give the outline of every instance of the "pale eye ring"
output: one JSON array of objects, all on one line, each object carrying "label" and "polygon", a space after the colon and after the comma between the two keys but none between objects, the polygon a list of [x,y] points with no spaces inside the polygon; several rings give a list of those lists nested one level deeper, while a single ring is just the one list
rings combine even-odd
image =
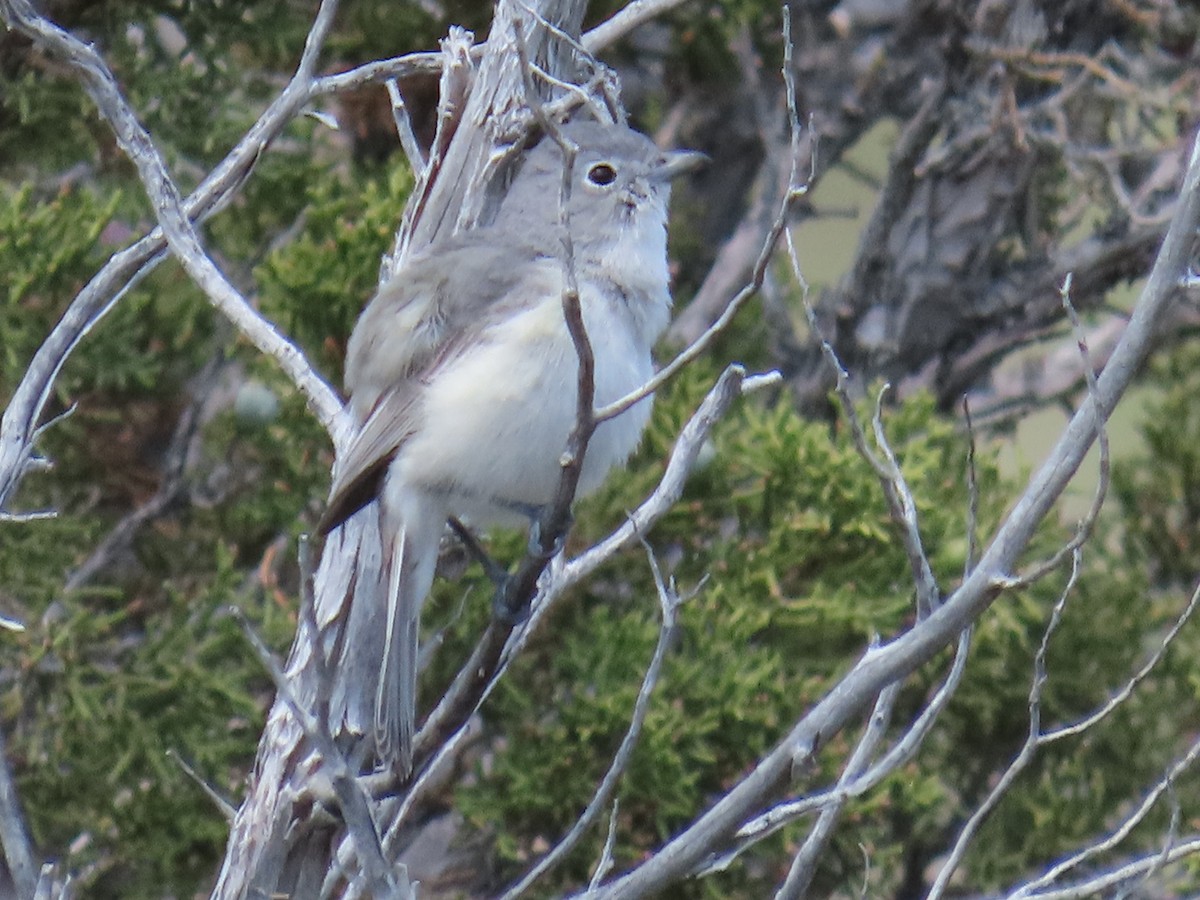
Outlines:
[{"label": "pale eye ring", "polygon": [[587,177],[588,181],[595,185],[603,187],[612,184],[616,177],[616,171],[610,164],[601,162],[595,164],[590,167],[587,173]]}]

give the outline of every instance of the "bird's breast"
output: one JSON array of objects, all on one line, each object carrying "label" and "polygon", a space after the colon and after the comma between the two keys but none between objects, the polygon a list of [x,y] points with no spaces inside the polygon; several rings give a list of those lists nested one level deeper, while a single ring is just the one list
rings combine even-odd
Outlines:
[{"label": "bird's breast", "polygon": [[[566,326],[560,295],[541,297],[538,302],[483,331],[476,342],[435,374],[424,387],[420,410],[421,426],[398,456],[392,475],[447,496],[454,513],[484,522],[512,520],[514,507],[538,507],[551,501],[561,473],[560,460],[577,415],[578,354]],[[585,278],[580,281],[582,315],[595,360],[595,405],[607,405],[639,387],[654,374],[650,343],[644,326],[630,310],[628,297]],[[589,444],[578,490],[581,494],[596,488],[613,466],[624,462],[636,447],[651,411],[648,398],[616,418],[599,425]]]}]

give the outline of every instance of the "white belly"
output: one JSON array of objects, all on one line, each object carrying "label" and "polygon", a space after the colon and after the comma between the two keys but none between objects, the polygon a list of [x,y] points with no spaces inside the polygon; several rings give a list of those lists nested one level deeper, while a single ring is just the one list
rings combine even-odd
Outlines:
[{"label": "white belly", "polygon": [[[443,496],[451,513],[484,524],[522,520],[522,508],[545,506],[553,497],[561,473],[560,460],[576,418],[578,358],[564,321],[560,302],[556,297],[485,332],[485,341],[438,372],[424,392],[422,426],[402,449],[388,479]],[[583,286],[582,296],[585,324],[595,357],[595,404],[608,404],[642,385],[654,374],[649,342],[654,336],[638,334],[621,299],[605,297]],[[615,419],[600,424],[588,445],[578,494],[595,489],[613,466],[624,462],[635,449],[652,409],[649,397]]]}]

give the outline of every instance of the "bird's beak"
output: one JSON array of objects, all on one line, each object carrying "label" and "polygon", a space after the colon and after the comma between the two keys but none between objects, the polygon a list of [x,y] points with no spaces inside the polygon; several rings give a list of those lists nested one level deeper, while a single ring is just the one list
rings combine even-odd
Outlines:
[{"label": "bird's beak", "polygon": [[694,151],[677,150],[664,153],[659,163],[653,171],[653,175],[657,180],[670,181],[682,175],[695,171],[710,162],[710,158],[706,154]]}]

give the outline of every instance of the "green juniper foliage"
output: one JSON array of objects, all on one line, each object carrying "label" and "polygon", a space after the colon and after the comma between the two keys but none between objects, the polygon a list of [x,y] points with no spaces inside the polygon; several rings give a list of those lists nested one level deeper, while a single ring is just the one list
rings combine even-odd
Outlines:
[{"label": "green juniper foliage", "polygon": [[[331,458],[326,439],[284,377],[217,318],[177,266],[166,262],[144,279],[84,341],[56,383],[50,414],[76,407],[38,446],[57,467],[27,476],[14,507],[59,510],[57,519],[0,526],[0,610],[28,623],[24,634],[0,633],[0,723],[39,854],[65,859],[82,897],[188,896],[208,883],[227,835],[222,815],[166,754],[174,750],[236,803],[273,690],[226,608],[235,604],[282,654],[295,627],[295,541],[322,508]],[[717,430],[682,499],[646,537],[683,592],[705,583],[684,608],[641,740],[620,788],[617,864],[636,863],[715,801],[847,670],[876,635],[886,640],[914,620],[912,577],[874,474],[854,450],[844,425],[804,421],[781,395],[742,399]],[[659,630],[658,604],[643,549],[632,548],[572,594],[484,708],[485,733],[464,778],[443,795],[492,846],[502,881],[564,833],[584,807],[622,737]],[[153,223],[139,184],[81,90],[53,68],[18,67],[0,57],[0,400],[7,402],[41,340],[102,262]],[[230,208],[201,229],[222,268],[337,384],[345,340],[376,280],[412,179],[401,163],[351,164],[341,136],[308,118],[294,122],[262,159]],[[1119,527],[1103,522],[1049,652],[1043,723],[1071,722],[1103,701],[1162,635],[1200,563],[1195,354],[1180,350],[1153,373],[1160,399],[1146,426],[1145,458],[1116,470]],[[858,892],[868,860],[871,896],[895,896],[923,873],[1026,738],[1032,658],[1067,574],[1000,598],[978,627],[964,683],[914,762],[850,806],[818,877],[817,892]],[[65,22],[100,47],[185,189],[226,152],[296,64],[307,23],[289,0],[247,3],[117,2],[62,4]],[[1195,626],[1134,699],[1100,729],[1045,750],[987,822],[965,864],[964,883],[982,891],[1003,886],[1101,832],[1156,779],[1179,738],[1196,730]],[[966,550],[965,436],[920,396],[885,411],[886,427],[913,491],[930,560],[944,589],[961,578]],[[578,508],[572,551],[605,535],[654,487],[676,435],[718,373],[714,362],[702,362],[663,391],[638,458]],[[141,527],[82,590],[64,592],[65,581],[122,519],[162,487],[162,460],[199,373],[212,363],[232,394],[206,413],[184,481],[166,510]],[[760,43],[776,32],[777,7],[741,0],[678,17],[666,58],[673,71],[716,81],[733,70],[727,40],[747,23]],[[329,45],[338,66],[430,45],[445,28],[420,5],[347,4]],[[425,701],[450,679],[489,615],[490,584],[470,565],[461,577],[439,580],[425,622],[446,637],[425,678]],[[762,897],[781,877],[809,822],[789,827],[725,873],[679,888],[679,895]],[[986,442],[979,447],[980,535],[987,537],[1022,484],[999,469]],[[858,732],[835,735],[797,774],[796,793],[830,785]],[[893,721],[909,723],[945,676],[948,651],[905,684]],[[761,360],[765,326],[750,313],[722,341],[713,359]],[[549,896],[587,876],[603,838],[603,823],[541,890]],[[526,536],[505,531],[488,539],[499,561],[519,558]],[[1131,847],[1161,847],[1165,811],[1134,833]],[[483,29],[488,6],[462,2],[447,8],[452,19]],[[1048,556],[1072,528],[1045,525],[1029,557]],[[695,235],[672,227],[676,252],[698,253]],[[1174,790],[1194,800],[1196,784],[1181,778]]]},{"label": "green juniper foliage", "polygon": [[1126,550],[1149,567],[1158,586],[1189,590],[1200,568],[1200,407],[1195,404],[1198,354],[1194,348],[1185,346],[1153,364],[1149,378],[1160,391],[1146,406],[1142,431],[1149,459],[1135,459],[1117,466],[1114,473],[1114,487],[1125,511]]},{"label": "green juniper foliage", "polygon": [[247,653],[242,629],[224,610],[237,604],[276,645],[283,644],[295,619],[269,597],[246,590],[244,573],[231,554],[216,548],[203,579],[184,577],[165,584],[158,596],[132,597],[117,587],[55,602],[51,617],[28,636],[10,640],[7,655],[19,654],[21,678],[4,692],[5,707],[14,722],[11,745],[34,834],[41,845],[62,854],[70,847],[69,865],[84,874],[83,885],[88,896],[160,896],[169,885],[185,891],[208,878],[227,832],[223,817],[169,753],[178,753],[222,793],[233,798],[261,725],[270,687],[255,658]]}]

